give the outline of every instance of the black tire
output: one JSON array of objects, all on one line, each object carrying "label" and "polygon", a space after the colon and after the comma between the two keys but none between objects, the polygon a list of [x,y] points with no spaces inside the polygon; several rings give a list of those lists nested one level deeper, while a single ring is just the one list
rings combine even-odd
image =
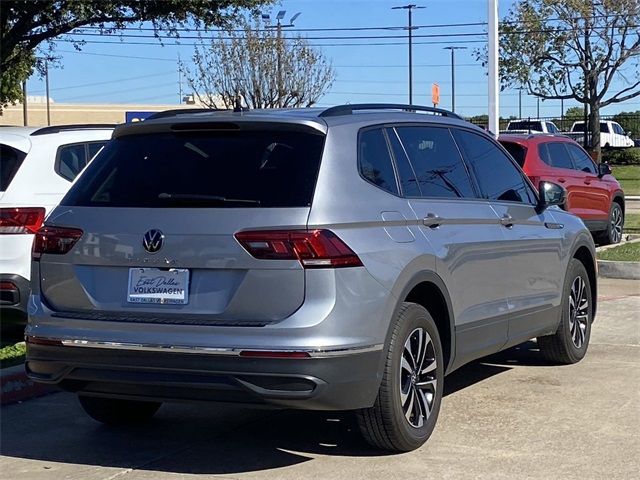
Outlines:
[{"label": "black tire", "polygon": [[[561,321],[557,330],[554,334],[537,338],[538,347],[546,360],[556,364],[571,364],[579,362],[586,354],[588,347],[593,317],[593,311],[592,294],[589,277],[583,264],[578,260],[574,258],[570,261],[564,284],[563,293]],[[581,281],[584,286],[584,297],[587,302],[586,309],[574,308],[570,299],[573,290],[578,291],[576,287]],[[572,302],[581,306],[581,298]],[[583,314],[587,316],[580,319]]]},{"label": "black tire", "polygon": [[109,425],[132,425],[144,423],[150,420],[161,406],[161,402],[153,402],[129,400],[117,399],[79,395],[79,401],[84,410],[90,417],[99,422]]},{"label": "black tire", "polygon": [[617,202],[613,202],[611,207],[606,230],[595,237],[597,241],[600,245],[607,245],[620,243],[623,235],[624,221],[624,215],[621,207]]},{"label": "black tire", "polygon": [[[442,348],[437,328],[429,312],[421,306],[413,303],[404,303],[394,320],[393,329],[386,358],[381,386],[374,404],[371,408],[363,409],[357,412],[358,425],[364,438],[370,445],[384,450],[405,452],[413,450],[424,444],[432,433],[438,417],[443,391],[444,370]],[[421,350],[418,346],[419,338],[425,339],[422,343],[427,345],[422,356],[422,362],[414,362],[411,352]],[[402,365],[410,365],[409,361],[422,364],[411,374]],[[414,426],[409,422],[420,423],[420,412],[431,412],[422,416],[422,425]],[[402,395],[406,395],[404,405],[409,413],[408,419],[403,410]],[[408,408],[412,397],[417,402],[412,409]],[[408,341],[411,350],[404,349]],[[415,374],[416,370],[428,373]]]}]

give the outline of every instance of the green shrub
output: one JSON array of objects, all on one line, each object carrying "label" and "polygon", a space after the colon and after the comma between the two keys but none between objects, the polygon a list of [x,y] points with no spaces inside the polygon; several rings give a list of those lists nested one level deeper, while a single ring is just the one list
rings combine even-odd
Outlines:
[{"label": "green shrub", "polygon": [[602,150],[602,160],[613,165],[640,165],[640,148],[636,147],[631,148]]}]

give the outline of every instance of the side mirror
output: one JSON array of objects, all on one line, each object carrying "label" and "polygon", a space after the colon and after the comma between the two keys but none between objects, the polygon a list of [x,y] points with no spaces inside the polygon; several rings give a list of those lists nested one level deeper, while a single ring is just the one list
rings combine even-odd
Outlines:
[{"label": "side mirror", "polygon": [[626,134],[626,136],[631,137],[631,136],[633,132],[631,131],[627,131]]},{"label": "side mirror", "polygon": [[538,209],[541,211],[552,205],[558,205],[560,206],[565,204],[567,199],[567,192],[565,188],[552,182],[542,181],[539,185],[539,198]]},{"label": "side mirror", "polygon": [[598,175],[600,178],[604,176],[605,175],[611,174],[612,172],[610,165],[606,163],[599,163],[598,166]]}]

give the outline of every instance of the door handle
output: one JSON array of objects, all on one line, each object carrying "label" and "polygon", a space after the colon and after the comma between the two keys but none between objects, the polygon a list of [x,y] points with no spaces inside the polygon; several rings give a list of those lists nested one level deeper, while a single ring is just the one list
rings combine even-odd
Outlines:
[{"label": "door handle", "polygon": [[500,219],[500,223],[501,225],[506,227],[507,228],[511,228],[513,225],[513,218],[512,216],[508,214],[504,214]]},{"label": "door handle", "polygon": [[440,217],[436,214],[432,213],[428,213],[424,219],[423,217],[423,225],[432,229],[438,228],[442,223],[442,218]]}]

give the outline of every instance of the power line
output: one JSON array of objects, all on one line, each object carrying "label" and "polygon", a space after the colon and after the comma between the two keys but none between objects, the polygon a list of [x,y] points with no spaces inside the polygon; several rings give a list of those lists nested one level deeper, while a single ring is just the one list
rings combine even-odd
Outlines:
[{"label": "power line", "polygon": [[79,84],[68,86],[55,88],[51,88],[51,91],[57,92],[57,91],[89,87],[112,84],[127,81],[156,77],[161,76],[167,76],[176,72],[171,71],[166,72],[158,73],[139,76],[122,78],[106,81],[83,84]]},{"label": "power line", "polygon": [[[306,40],[364,40],[387,39],[405,39],[408,35],[359,35],[357,36],[332,36],[310,37],[300,37]],[[117,34],[117,37],[122,38],[172,40],[178,40],[182,39],[193,40],[198,40],[202,39],[202,35],[194,36],[182,36],[178,38],[174,37],[149,35],[121,34]],[[487,32],[465,32],[461,33],[427,34],[413,35],[414,38],[429,38],[452,37],[486,36]],[[103,37],[106,36],[101,33],[75,33],[74,36]],[[233,40],[237,38],[247,38],[242,36],[236,37],[214,37],[218,40]],[[299,37],[284,37],[283,40],[295,40]]]},{"label": "power line", "polygon": [[[383,43],[374,43],[368,42],[357,44],[358,43],[322,44],[308,44],[309,46],[320,47],[345,46],[377,46],[400,45],[405,45],[407,42]],[[95,44],[118,45],[140,45],[157,46],[158,44],[154,42],[113,41],[83,40],[82,44]],[[480,43],[485,44],[486,40],[451,40],[449,41],[438,41],[414,42],[414,45],[459,44],[473,44]],[[172,45],[173,46],[199,46],[202,44],[196,43],[185,43],[180,42]],[[55,42],[78,43],[78,41],[67,39],[60,39]]]}]

